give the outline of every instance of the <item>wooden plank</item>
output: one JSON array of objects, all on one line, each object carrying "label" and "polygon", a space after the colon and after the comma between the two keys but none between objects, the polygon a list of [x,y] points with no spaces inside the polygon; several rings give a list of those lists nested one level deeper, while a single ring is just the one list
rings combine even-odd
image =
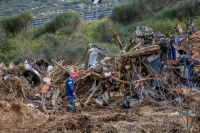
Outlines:
[{"label": "wooden plank", "polygon": [[100,87],[102,83],[101,81],[99,84],[95,89],[90,95],[86,101],[84,105],[87,106],[87,105],[90,101],[92,97],[93,97],[97,90],[99,90]]}]

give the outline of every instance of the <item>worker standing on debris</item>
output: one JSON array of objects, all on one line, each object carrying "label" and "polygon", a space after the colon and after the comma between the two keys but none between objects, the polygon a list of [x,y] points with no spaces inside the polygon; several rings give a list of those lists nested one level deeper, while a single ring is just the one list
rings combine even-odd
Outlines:
[{"label": "worker standing on debris", "polygon": [[69,101],[69,105],[67,107],[66,112],[69,112],[73,110],[74,104],[74,98],[75,94],[74,90],[73,81],[74,78],[78,77],[77,73],[76,72],[72,72],[71,74],[72,75],[68,77],[65,83],[66,84],[65,89],[66,97],[67,97]]}]

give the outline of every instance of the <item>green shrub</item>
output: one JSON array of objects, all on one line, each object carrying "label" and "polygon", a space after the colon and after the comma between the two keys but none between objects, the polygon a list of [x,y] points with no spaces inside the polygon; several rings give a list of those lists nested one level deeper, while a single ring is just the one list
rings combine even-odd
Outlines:
[{"label": "green shrub", "polygon": [[93,29],[101,22],[104,21],[105,18],[97,21],[85,21],[81,22],[81,24],[73,34],[72,37],[74,34],[78,34],[76,33],[80,34],[80,33],[84,35],[83,38],[84,36],[83,42],[85,38],[88,43],[87,46],[90,42],[91,43],[95,42],[94,34],[98,34],[97,33],[93,33]]},{"label": "green shrub", "polygon": [[65,41],[64,40],[64,44],[71,44],[73,48],[74,47],[78,45],[89,45],[87,44],[91,43],[88,39],[86,35],[82,33],[78,32],[74,32],[71,36],[67,37]]},{"label": "green shrub", "polygon": [[173,30],[173,28],[175,24],[173,20],[168,19],[165,19],[161,20],[151,20],[151,22],[150,22],[145,26],[150,27],[155,30],[153,31],[156,32],[160,32],[165,35],[168,33],[169,33],[173,35],[177,33]]},{"label": "green shrub", "polygon": [[200,31],[200,16],[197,17],[197,18],[193,20],[193,23],[195,23],[195,29],[196,31]]},{"label": "green shrub", "polygon": [[155,14],[154,17],[156,19],[172,18],[175,18],[177,15],[177,8],[175,7],[171,7],[173,8],[166,8],[163,10]]},{"label": "green shrub", "polygon": [[25,12],[23,13],[22,13],[18,15],[8,17],[0,20],[0,25],[5,28],[8,33],[8,34],[13,36],[17,33],[23,30],[26,30],[27,24],[32,21],[32,17],[30,13]]},{"label": "green shrub", "polygon": [[51,59],[55,59],[56,55],[56,54],[53,47],[50,45],[44,45],[40,50],[38,54],[42,55],[43,58],[50,62],[51,62]]},{"label": "green shrub", "polygon": [[111,17],[112,20],[116,22],[120,22],[124,25],[126,25],[138,20],[140,16],[141,12],[141,10],[139,10],[139,7],[137,3],[126,3],[119,6],[115,7],[114,7],[112,16]]},{"label": "green shrub", "polygon": [[40,38],[44,43],[45,44],[55,47],[58,47],[59,46],[59,42],[57,38],[56,38],[54,34],[45,34],[40,37]]},{"label": "green shrub", "polygon": [[86,47],[83,45],[79,45],[75,46],[68,44],[66,46],[65,44],[62,48],[61,46],[60,49],[54,53],[55,55],[54,59],[60,60],[58,59],[63,59],[67,60],[65,59],[70,59],[71,62],[81,62],[82,56],[83,58],[83,53],[84,53],[87,47]]},{"label": "green shrub", "polygon": [[101,19],[105,17],[104,13],[101,13],[98,17],[98,19]]},{"label": "green shrub", "polygon": [[70,11],[66,11],[66,12],[60,14],[55,17],[55,23],[54,21],[55,25],[56,28],[54,29],[59,29],[65,27],[65,26],[69,26],[75,28],[77,27],[81,20],[80,17],[80,15],[74,12]]},{"label": "green shrub", "polygon": [[22,61],[20,57],[18,57],[14,59],[13,62],[16,66],[17,65],[21,63]]},{"label": "green shrub", "polygon": [[43,27],[39,27],[33,30],[31,34],[31,38],[34,39],[36,39],[40,37],[41,35],[46,33],[46,31],[44,27],[42,26]]},{"label": "green shrub", "polygon": [[14,60],[19,57],[18,50],[17,52],[17,47],[14,41],[13,43],[11,40],[7,40],[5,44],[4,45],[0,47],[0,62],[4,62],[6,66],[8,66],[10,62]]},{"label": "green shrub", "polygon": [[[60,14],[55,17],[55,19],[48,23],[45,23],[42,27],[38,27],[33,33],[32,39],[33,39],[37,38],[43,34],[48,33],[54,33],[58,30],[64,27],[69,27],[71,27],[71,29],[69,28],[68,29],[67,33],[70,33],[70,29],[72,31],[72,28],[75,29],[76,29],[81,20],[79,14],[76,13],[71,11],[67,11],[65,12]],[[66,29],[65,28],[62,30],[66,31]]]},{"label": "green shrub", "polygon": [[8,58],[8,56],[2,53],[0,53],[0,62],[3,62],[7,67],[9,65]]},{"label": "green shrub", "polygon": [[56,29],[55,24],[56,26],[56,21],[55,20],[51,20],[51,22],[47,23],[46,23],[42,26],[43,28],[42,27],[43,34],[46,33],[55,33]]},{"label": "green shrub", "polygon": [[108,42],[112,42],[110,40],[112,39],[113,35],[109,28],[108,27],[107,22],[105,21],[101,21],[103,22],[98,23],[98,25],[93,28],[93,34],[94,32],[93,36],[94,40],[98,42],[105,42],[103,43]]},{"label": "green shrub", "polygon": [[[92,34],[94,42],[105,43],[110,43],[114,44],[118,46],[118,44],[117,40],[111,41],[113,38],[113,34],[109,28],[107,22],[105,21],[100,21],[98,24],[93,27],[93,31],[91,32],[94,34]],[[124,46],[125,45],[126,45],[129,40],[135,29],[136,28],[131,28],[129,33],[129,31],[127,31],[127,27],[131,24],[125,26],[121,23],[110,23],[112,29],[118,34],[119,38]]]},{"label": "green shrub", "polygon": [[189,17],[193,17],[199,14],[200,12],[198,7],[200,6],[200,2],[195,2],[194,7],[192,2],[181,2],[181,3],[169,8],[168,7],[164,9],[163,10],[156,13],[155,12],[154,19],[161,19],[170,18],[172,19],[177,18],[181,20],[182,18]]},{"label": "green shrub", "polygon": [[75,29],[71,27],[67,26],[66,27],[59,29],[58,33],[64,35],[71,35],[74,31]]},{"label": "green shrub", "polygon": [[115,54],[118,54],[120,50],[120,49],[119,45],[107,43],[95,43],[95,45],[105,50],[106,50],[106,47],[111,53]]}]

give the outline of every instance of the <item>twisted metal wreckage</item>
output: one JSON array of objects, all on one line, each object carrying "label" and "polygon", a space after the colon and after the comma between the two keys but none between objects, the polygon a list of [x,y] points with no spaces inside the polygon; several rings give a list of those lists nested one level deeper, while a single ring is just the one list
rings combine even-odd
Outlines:
[{"label": "twisted metal wreckage", "polygon": [[[180,35],[176,36],[171,39],[158,32],[154,33],[153,29],[146,27],[138,26],[129,43],[123,50],[122,44],[117,34],[109,27],[114,36],[113,40],[117,40],[120,46],[120,53],[117,55],[111,54],[108,50],[104,50],[92,44],[89,44],[87,50],[85,64],[85,68],[77,66],[77,61],[69,66],[69,60],[60,60],[59,62],[52,60],[54,67],[50,66],[51,68],[50,72],[46,73],[49,63],[44,60],[38,60],[31,65],[25,64],[26,68],[22,73],[25,78],[34,87],[35,83],[40,83],[40,88],[42,91],[42,96],[37,95],[38,92],[31,91],[28,95],[30,99],[35,102],[41,101],[42,103],[46,99],[48,100],[52,98],[53,112],[55,114],[57,109],[61,107],[66,103],[64,99],[65,95],[64,90],[64,82],[73,70],[79,74],[79,76],[74,82],[75,90],[76,94],[77,94],[75,103],[76,107],[87,106],[95,104],[99,106],[108,106],[108,108],[119,107],[124,108],[128,108],[142,103],[143,99],[147,99],[160,104],[168,100],[169,105],[176,106],[184,105],[188,100],[191,93],[191,99],[194,101],[199,101],[200,91],[199,87],[200,85],[200,77],[199,79],[200,69],[199,65],[200,61],[199,48],[200,32],[195,32],[195,25],[189,21],[186,28],[187,33],[184,35]],[[173,29],[182,34],[180,26],[176,25]],[[44,110],[48,113],[47,109],[44,106]]]}]

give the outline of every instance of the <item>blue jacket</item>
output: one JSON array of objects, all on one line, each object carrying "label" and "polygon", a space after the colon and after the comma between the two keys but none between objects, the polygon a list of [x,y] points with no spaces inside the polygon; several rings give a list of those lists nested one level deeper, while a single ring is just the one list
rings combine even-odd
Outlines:
[{"label": "blue jacket", "polygon": [[73,76],[69,76],[65,82],[66,86],[65,84],[65,90],[66,96],[73,96],[74,90],[73,82],[72,77]]}]

